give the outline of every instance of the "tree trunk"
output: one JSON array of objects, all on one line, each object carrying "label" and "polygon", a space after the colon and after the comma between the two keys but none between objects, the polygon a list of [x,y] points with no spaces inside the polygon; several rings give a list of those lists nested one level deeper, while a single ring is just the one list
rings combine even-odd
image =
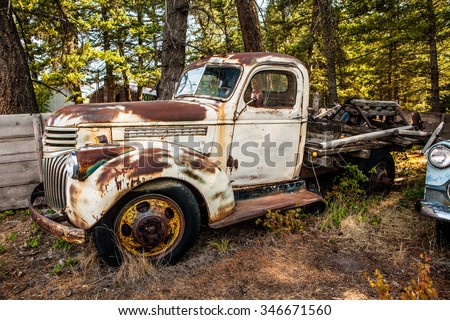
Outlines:
[{"label": "tree trunk", "polygon": [[[104,95],[104,102],[115,102],[115,98],[116,92],[113,70],[113,66],[111,62],[105,60],[105,64]],[[104,27],[107,28],[103,32],[103,50],[106,55],[111,49],[111,38],[110,33],[107,26]],[[102,20],[106,22],[109,20],[109,15],[107,7],[102,7]]]},{"label": "tree trunk", "polygon": [[[137,20],[139,27],[140,27],[144,25],[142,7],[138,5],[136,9],[137,16]],[[143,89],[143,87],[140,81],[138,81],[137,88],[137,99],[138,101],[142,101]],[[142,54],[138,54],[138,71],[140,74],[143,70],[144,61],[143,60]],[[143,45],[143,41],[141,32],[139,32],[138,35],[138,44],[140,48]],[[155,6],[155,4],[152,5]]]},{"label": "tree trunk", "polygon": [[430,49],[430,60],[431,90],[431,94],[430,103],[432,112],[441,112],[439,102],[439,72],[438,63],[437,42],[437,38],[436,15],[434,9],[434,5],[433,0],[427,0],[428,36],[428,41]]},{"label": "tree trunk", "polygon": [[244,44],[244,50],[247,52],[260,52],[264,51],[264,46],[262,32],[258,16],[257,8],[255,0],[235,0],[235,4],[237,9],[239,21],[241,29],[242,36]]},{"label": "tree trunk", "polygon": [[14,20],[13,19],[9,0],[0,0],[0,94],[0,114],[35,113],[39,112],[34,90],[31,79],[25,51],[21,44]]},{"label": "tree trunk", "polygon": [[307,42],[307,45],[308,59],[306,62],[306,66],[308,71],[311,76],[313,68],[313,63],[314,47],[316,43],[316,36],[318,32],[318,29],[320,29],[320,7],[318,1],[320,0],[313,0],[312,3],[312,14],[311,23],[309,31],[309,38]]},{"label": "tree trunk", "polygon": [[333,106],[335,102],[338,102],[337,90],[336,71],[336,63],[335,59],[336,55],[335,45],[336,41],[335,36],[334,8],[333,8],[331,0],[319,0],[320,9],[323,32],[324,42],[324,48],[326,60],[327,67],[328,87],[328,105]]},{"label": "tree trunk", "polygon": [[157,88],[158,94],[158,98],[164,100],[168,100],[172,98],[176,84],[183,70],[185,61],[186,37],[188,12],[189,10],[189,0],[166,0],[165,23],[163,29],[162,62],[161,78]]},{"label": "tree trunk", "polygon": [[[123,68],[125,69],[122,72],[123,82],[124,96],[124,100],[127,101],[132,101],[132,96],[130,88],[130,82],[128,74],[128,69]],[[125,58],[125,45],[123,41],[124,36],[119,36],[117,43],[120,55]]]}]

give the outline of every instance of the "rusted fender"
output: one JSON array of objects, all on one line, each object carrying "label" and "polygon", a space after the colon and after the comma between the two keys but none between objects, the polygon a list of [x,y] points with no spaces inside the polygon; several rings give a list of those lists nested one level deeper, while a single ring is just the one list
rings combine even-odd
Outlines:
[{"label": "rusted fender", "polygon": [[202,196],[207,208],[210,223],[220,220],[234,212],[234,196],[228,176],[213,162],[207,157],[191,149],[165,142],[153,142],[147,147],[140,147],[111,159],[97,168],[87,177],[83,180],[69,178],[66,190],[67,202],[67,207],[66,211],[72,224],[78,228],[89,229],[94,226],[101,217],[106,214],[119,199],[130,191],[154,180],[167,178],[181,181],[195,188]]},{"label": "rusted fender", "polygon": [[81,244],[85,242],[86,236],[85,230],[72,227],[53,220],[49,217],[44,215],[35,208],[34,205],[36,199],[45,196],[43,189],[43,184],[41,183],[35,188],[30,197],[28,206],[32,220],[36,223],[42,228],[46,231],[52,234],[69,242],[73,243],[77,243]]}]

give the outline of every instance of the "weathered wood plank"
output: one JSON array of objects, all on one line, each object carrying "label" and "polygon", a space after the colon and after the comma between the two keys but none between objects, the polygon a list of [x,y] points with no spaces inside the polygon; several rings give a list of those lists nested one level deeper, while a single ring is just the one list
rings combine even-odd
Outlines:
[{"label": "weathered wood plank", "polygon": [[4,140],[0,139],[0,164],[4,163],[8,163],[16,161],[36,160],[37,158],[36,143],[34,137],[27,138],[20,138]]},{"label": "weathered wood plank", "polygon": [[27,185],[18,186],[10,187],[6,187],[0,188],[0,211],[12,209],[17,209],[26,208],[28,205],[28,199],[31,193],[37,184],[29,184]]},{"label": "weathered wood plank", "polygon": [[0,188],[3,187],[16,186],[28,184],[39,183],[40,181],[39,173],[38,168],[38,161],[37,160],[33,161],[29,161],[12,163],[0,164]]},{"label": "weathered wood plank", "polygon": [[41,114],[34,114],[32,115],[34,134],[35,148],[38,162],[37,164],[37,168],[39,177],[39,181],[43,181],[42,163],[43,153],[43,149],[42,138],[43,128],[42,119],[40,115]]},{"label": "weathered wood plank", "polygon": [[28,114],[20,114],[16,115],[2,115],[0,118],[0,139],[7,139],[17,137],[34,136],[34,133],[32,115]]}]

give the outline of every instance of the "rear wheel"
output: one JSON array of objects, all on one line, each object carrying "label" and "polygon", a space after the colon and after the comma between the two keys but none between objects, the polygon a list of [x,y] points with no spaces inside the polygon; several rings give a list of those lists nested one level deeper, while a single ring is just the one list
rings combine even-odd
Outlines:
[{"label": "rear wheel", "polygon": [[181,184],[177,184],[160,190],[146,193],[132,193],[113,207],[94,229],[92,237],[100,255],[110,266],[118,266],[122,261],[123,251],[133,255],[143,255],[153,261],[173,264],[180,260],[192,246],[198,234],[200,227],[200,211],[194,195],[187,187]]},{"label": "rear wheel", "polygon": [[395,164],[392,155],[388,151],[384,150],[376,150],[372,152],[370,157],[360,162],[359,169],[370,179],[366,185],[366,189],[369,194],[378,194],[384,196],[388,195],[390,193],[395,177]]}]

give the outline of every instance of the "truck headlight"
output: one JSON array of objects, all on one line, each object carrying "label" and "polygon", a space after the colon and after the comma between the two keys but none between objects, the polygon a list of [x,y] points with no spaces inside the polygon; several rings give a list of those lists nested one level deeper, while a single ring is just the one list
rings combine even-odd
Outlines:
[{"label": "truck headlight", "polygon": [[75,151],[71,151],[68,155],[66,161],[66,171],[69,177],[75,179],[78,177],[79,173],[79,164],[76,152]]},{"label": "truck headlight", "polygon": [[432,148],[429,153],[428,159],[430,163],[434,166],[438,168],[445,168],[449,166],[450,164],[450,149],[442,145],[439,145]]}]

